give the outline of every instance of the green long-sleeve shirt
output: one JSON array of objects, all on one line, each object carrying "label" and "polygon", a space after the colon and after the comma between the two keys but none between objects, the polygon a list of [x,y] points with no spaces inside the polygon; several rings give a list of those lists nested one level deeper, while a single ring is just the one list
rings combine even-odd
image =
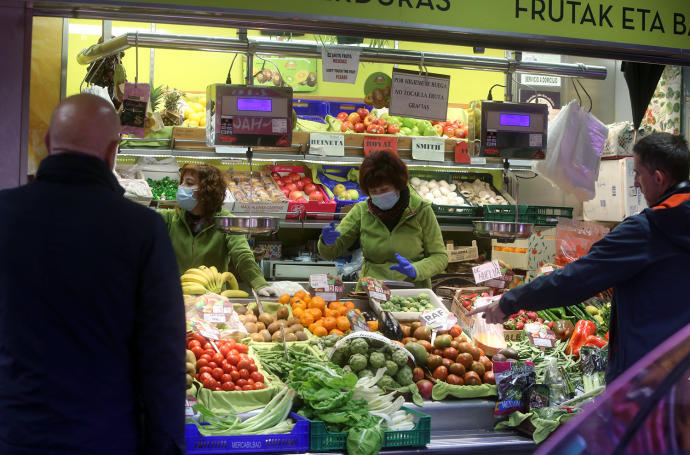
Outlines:
[{"label": "green long-sleeve shirt", "polygon": [[[390,231],[379,218],[369,211],[367,201],[359,202],[354,206],[337,227],[341,234],[333,245],[326,245],[319,238],[318,249],[320,254],[328,260],[343,254],[359,237],[364,259],[361,277],[370,276],[378,279],[414,282],[416,288],[431,288],[431,277],[443,271],[447,265],[447,255],[438,223],[429,202],[422,200],[416,193],[411,192],[409,205],[397,225]],[[390,266],[398,264],[395,252],[409,260],[417,273],[414,280],[399,272],[390,270]]]},{"label": "green long-sleeve shirt", "polygon": [[[260,269],[248,244],[245,235],[227,235],[217,230],[211,221],[195,236],[186,220],[185,212],[180,208],[176,209],[158,210],[165,221],[176,256],[180,275],[190,268],[204,265],[208,267],[214,266],[221,272],[228,271],[231,263],[241,279],[255,289],[259,289],[268,285]],[[220,215],[228,215],[228,211],[222,210]]]}]

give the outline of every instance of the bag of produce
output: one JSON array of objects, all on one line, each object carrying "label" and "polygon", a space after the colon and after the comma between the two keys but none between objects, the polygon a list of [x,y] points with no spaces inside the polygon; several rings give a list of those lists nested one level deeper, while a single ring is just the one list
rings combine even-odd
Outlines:
[{"label": "bag of produce", "polygon": [[512,413],[516,411],[527,412],[529,408],[530,399],[533,390],[536,384],[536,376],[534,364],[529,362],[493,362],[494,372],[498,396],[498,400],[495,409],[495,416],[503,416]]}]

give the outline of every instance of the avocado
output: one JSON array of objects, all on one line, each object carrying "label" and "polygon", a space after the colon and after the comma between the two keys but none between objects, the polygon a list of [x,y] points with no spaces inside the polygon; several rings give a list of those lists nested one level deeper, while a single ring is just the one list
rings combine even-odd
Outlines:
[{"label": "avocado", "polygon": [[408,342],[404,347],[412,354],[415,359],[416,364],[419,366],[426,366],[428,358],[428,354],[425,348],[421,345],[415,342]]}]

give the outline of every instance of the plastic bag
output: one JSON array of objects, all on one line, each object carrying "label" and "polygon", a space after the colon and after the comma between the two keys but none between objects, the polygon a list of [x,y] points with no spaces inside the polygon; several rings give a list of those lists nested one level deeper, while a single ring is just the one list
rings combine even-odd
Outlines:
[{"label": "plastic bag", "polygon": [[361,248],[353,252],[351,260],[343,265],[339,271],[342,277],[354,277],[356,278],[363,265],[363,254]]},{"label": "plastic bag", "polygon": [[553,121],[549,122],[547,154],[545,159],[536,163],[534,169],[553,184],[558,186],[565,192],[574,194],[579,200],[589,200],[595,197],[595,183],[598,177],[600,158],[608,133],[606,126],[590,113],[582,110],[578,102],[573,100],[560,111]]},{"label": "plastic bag", "polygon": [[217,294],[208,293],[189,300],[185,300],[186,317],[188,321],[200,320],[212,325],[219,330],[221,338],[235,337],[240,339],[246,337],[248,333],[243,323],[239,320],[239,316],[234,309],[233,303],[227,298]]},{"label": "plastic bag", "polygon": [[536,374],[534,364],[529,361],[525,362],[494,362],[494,371],[498,397],[494,412],[496,416],[501,416],[509,414],[516,411],[526,412],[529,408],[530,399],[533,390],[536,385]]},{"label": "plastic bag", "polygon": [[632,122],[628,121],[624,122],[614,123],[607,126],[609,132],[602,152],[602,156],[632,156],[632,149],[634,144],[635,134],[634,128]]},{"label": "plastic bag", "polygon": [[95,95],[107,100],[110,104],[114,106],[107,88],[96,85],[89,85],[82,90],[82,93]]},{"label": "plastic bag", "polygon": [[[480,315],[473,316],[474,321],[472,326],[471,335],[475,341],[489,347],[499,349],[506,348],[507,344],[505,338],[502,323],[490,324],[486,323],[486,319]],[[499,301],[501,297],[501,295],[490,297],[480,297],[475,300],[474,307],[477,308]]]},{"label": "plastic bag", "polygon": [[556,228],[556,253],[555,260],[557,265],[562,267],[569,263],[574,261],[588,253],[591,246],[602,238],[609,232],[608,228],[593,223],[567,219],[561,219]]}]

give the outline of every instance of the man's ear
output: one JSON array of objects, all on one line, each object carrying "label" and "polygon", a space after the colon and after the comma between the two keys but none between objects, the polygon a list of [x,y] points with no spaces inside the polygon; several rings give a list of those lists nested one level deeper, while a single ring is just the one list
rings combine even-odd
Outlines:
[{"label": "man's ear", "polygon": [[661,188],[667,189],[666,188],[672,185],[669,176],[664,171],[657,169],[656,169],[653,174],[653,179],[655,183],[656,184]]},{"label": "man's ear", "polygon": [[116,161],[116,157],[118,152],[119,146],[119,140],[117,141],[113,141],[108,147],[105,157],[105,162],[110,169],[114,170]]}]

